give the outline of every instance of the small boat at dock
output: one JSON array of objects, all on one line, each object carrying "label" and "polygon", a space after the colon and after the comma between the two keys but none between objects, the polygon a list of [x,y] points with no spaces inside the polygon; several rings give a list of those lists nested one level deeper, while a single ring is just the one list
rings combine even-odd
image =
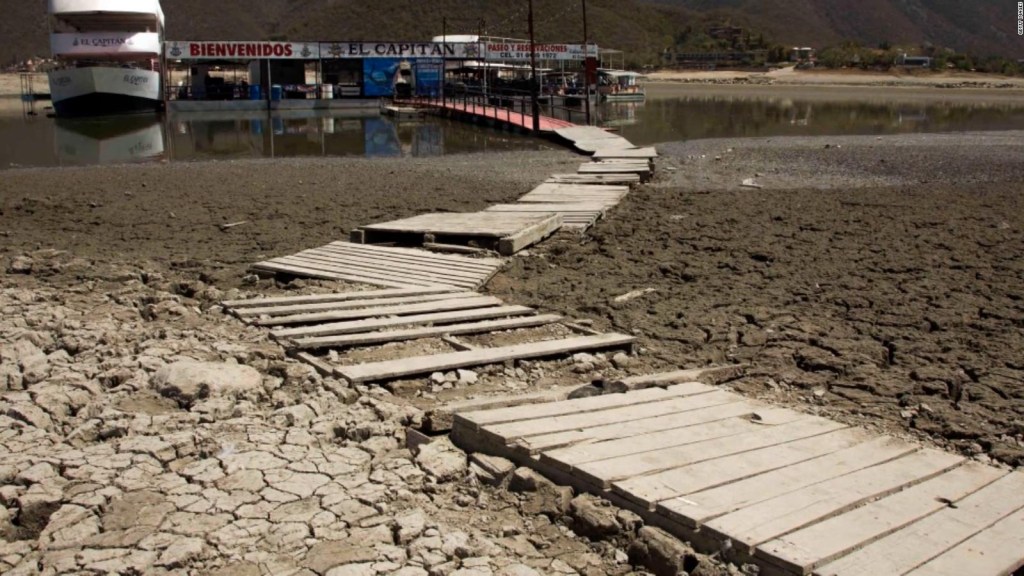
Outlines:
[{"label": "small boat at dock", "polygon": [[617,102],[640,102],[646,99],[645,91],[641,81],[644,77],[639,73],[625,70],[607,69],[598,69],[598,91],[602,101]]}]

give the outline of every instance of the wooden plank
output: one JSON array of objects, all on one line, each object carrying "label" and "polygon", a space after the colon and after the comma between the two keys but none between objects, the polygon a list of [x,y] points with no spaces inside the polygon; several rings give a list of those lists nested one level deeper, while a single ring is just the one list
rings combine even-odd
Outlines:
[{"label": "wooden plank", "polygon": [[[555,468],[570,471],[587,463],[632,456],[648,451],[679,447],[694,443],[692,430],[682,428],[721,420],[722,411],[745,409],[747,414],[757,413],[757,408],[744,401],[742,397],[732,394],[727,398],[720,396],[727,393],[720,391],[698,397],[705,400],[705,409],[692,413],[673,414],[674,423],[667,428],[633,436],[622,436],[604,441],[548,450],[540,457],[541,461]],[[735,416],[728,426],[738,434],[759,432],[764,426]],[[790,410],[776,409],[779,414],[773,418],[779,425],[804,419],[808,416]],[[717,400],[728,400],[727,402],[711,403]]]},{"label": "wooden plank", "polygon": [[635,337],[619,334],[607,334],[599,336],[589,336],[522,344],[471,351],[422,356],[342,367],[336,370],[339,375],[354,383],[388,379],[412,375],[525,358],[536,358],[594,349],[630,346],[635,342]]},{"label": "wooden plank", "polygon": [[328,376],[333,374],[333,367],[311,354],[304,352],[296,352],[294,357],[310,365],[320,374],[324,376]]},{"label": "wooden plank", "polygon": [[394,317],[352,320],[303,327],[280,329],[271,332],[271,336],[278,339],[310,337],[360,333],[389,328],[418,325],[455,323],[468,321],[535,314],[536,310],[528,307],[527,306],[499,306],[476,309],[406,315]]},{"label": "wooden plank", "polygon": [[363,230],[380,232],[449,235],[463,235],[501,238],[519,233],[544,222],[546,216],[540,215],[532,216],[528,215],[509,217],[491,213],[478,212],[460,214],[440,213],[426,214],[405,219],[382,223],[362,226]]},{"label": "wooden plank", "polygon": [[630,174],[607,175],[593,174],[589,175],[573,174],[554,174],[545,181],[548,183],[575,183],[588,184],[592,183],[603,184],[623,184],[628,186],[632,186],[640,183],[641,179],[638,175]]},{"label": "wooden plank", "polygon": [[[725,438],[674,447],[660,448],[653,444],[636,442],[636,453],[623,456],[577,464],[570,460],[558,459],[562,463],[573,467],[574,473],[590,484],[607,489],[612,483],[636,476],[658,472],[704,461],[829,433],[845,427],[841,424],[814,417],[809,417],[790,423]],[[550,456],[553,452],[544,455]]]},{"label": "wooden plank", "polygon": [[[607,409],[597,412],[588,412],[525,420],[487,426],[483,431],[506,444],[528,437],[580,429],[597,426],[611,422],[622,423],[669,414],[676,414],[740,401],[741,397],[724,391],[716,390],[709,393],[661,400],[656,402]],[[601,445],[588,445],[576,448],[598,454],[602,451]],[[671,431],[678,439],[680,435],[678,431]]]},{"label": "wooden plank", "polygon": [[600,149],[594,153],[593,158],[597,160],[612,159],[630,159],[634,158],[647,159],[653,159],[659,156],[654,147],[646,147],[644,148],[622,149]]},{"label": "wooden plank", "polygon": [[400,296],[385,298],[366,299],[277,306],[242,308],[234,311],[239,317],[266,316],[278,316],[336,310],[425,302],[462,298],[470,298],[479,296],[477,292],[464,291],[414,296]]},{"label": "wooden plank", "polygon": [[813,569],[938,511],[962,499],[1003,476],[1006,472],[976,463],[969,462],[960,467],[897,493],[843,514],[773,540],[758,547],[755,556],[787,570],[799,574],[809,574]]},{"label": "wooden plank", "polygon": [[543,213],[558,213],[563,214],[576,212],[577,213],[592,213],[603,214],[606,208],[605,204],[590,202],[584,203],[543,203],[533,204],[527,203],[501,204],[493,205],[484,210],[487,212],[507,212],[526,213],[530,212]]},{"label": "wooden plank", "polygon": [[[340,277],[357,278],[378,283],[389,282],[396,286],[426,285],[433,286],[443,285],[456,286],[464,288],[475,288],[479,283],[475,281],[452,278],[428,278],[420,275],[404,274],[399,271],[380,271],[357,267],[349,267],[297,256],[288,256],[275,259],[272,263],[307,270],[336,275]],[[264,266],[268,263],[261,263],[257,266]]]},{"label": "wooden plank", "polygon": [[329,256],[307,253],[302,253],[279,259],[290,263],[300,263],[313,268],[318,268],[330,271],[355,271],[359,273],[370,275],[377,275],[397,279],[409,279],[422,280],[436,284],[475,286],[481,282],[481,277],[467,277],[463,275],[454,275],[443,272],[432,273],[408,269],[401,265],[388,266],[384,264],[369,264],[339,261]]},{"label": "wooden plank", "polygon": [[[558,386],[551,389],[523,394],[490,396],[450,402],[427,411],[427,418],[425,424],[425,429],[432,433],[450,432],[453,428],[454,420],[456,414],[528,405],[542,405],[565,400],[582,385],[578,383],[564,386]],[[452,440],[458,442],[458,437],[453,435]],[[469,433],[475,434],[475,426]]]},{"label": "wooden plank", "polygon": [[624,138],[619,137],[617,138],[609,138],[585,140],[581,140],[574,143],[573,146],[583,152],[590,153],[594,153],[599,150],[615,148],[622,149],[628,149],[636,147],[633,144]]},{"label": "wooden plank", "polygon": [[603,174],[626,173],[632,173],[639,174],[643,177],[650,174],[651,170],[648,166],[636,164],[612,164],[612,165],[597,163],[582,164],[579,168],[579,173],[584,174]]},{"label": "wooden plank", "polygon": [[372,332],[348,335],[301,339],[294,341],[294,346],[299,349],[315,349],[329,347],[347,347],[389,342],[419,339],[447,335],[470,334],[484,333],[545,325],[560,321],[561,315],[537,315],[524,317],[468,323]]},{"label": "wooden plank", "polygon": [[617,139],[623,138],[617,134],[608,131],[596,126],[573,126],[571,127],[556,129],[555,132],[558,136],[574,142],[580,140]]},{"label": "wooden plank", "polygon": [[[902,574],[919,567],[955,547],[1024,507],[1024,473],[1015,472],[1006,475],[956,503],[956,508],[947,507],[942,510],[891,534],[816,570],[822,576],[874,576],[884,574]],[[978,573],[970,571],[966,574]]]},{"label": "wooden plank", "polygon": [[826,482],[768,500],[711,520],[702,526],[701,531],[720,539],[729,538],[739,549],[749,549],[787,533],[845,512],[871,499],[885,496],[915,483],[926,480],[949,470],[963,462],[962,457],[935,450],[922,450],[903,457]]},{"label": "wooden plank", "polygon": [[334,302],[341,302],[358,299],[386,298],[401,296],[420,296],[458,291],[456,287],[440,286],[438,287],[420,287],[376,290],[358,291],[339,293],[293,296],[279,297],[261,297],[249,299],[225,301],[220,304],[224,307],[236,309],[284,305],[295,305]]},{"label": "wooden plank", "polygon": [[1020,509],[919,568],[911,572],[908,576],[961,576],[969,574],[979,574],[1009,576],[1024,566],[1024,509]]},{"label": "wooden plank", "polygon": [[445,282],[452,281],[466,283],[478,283],[489,276],[490,272],[464,271],[456,271],[443,268],[434,268],[429,265],[421,265],[381,260],[374,260],[370,258],[363,260],[346,256],[339,256],[326,251],[307,251],[288,257],[320,263],[329,266],[344,266],[364,270],[368,273],[379,274],[394,274],[431,280],[435,279]]},{"label": "wooden plank", "polygon": [[326,246],[345,249],[357,253],[363,253],[378,256],[384,256],[395,258],[402,256],[418,261],[425,258],[432,260],[444,261],[456,264],[476,265],[488,267],[501,267],[505,262],[499,258],[469,258],[461,256],[439,254],[427,252],[418,248],[386,247],[371,245],[357,244],[341,241],[335,241]]},{"label": "wooden plank", "polygon": [[422,246],[427,250],[442,252],[468,254],[486,254],[492,252],[485,249],[459,245],[455,244],[450,244],[431,242],[424,242]]},{"label": "wooden plank", "polygon": [[[858,430],[844,429],[820,436],[768,447],[753,451],[668,470],[656,474],[631,478],[613,483],[612,489],[617,493],[647,509],[654,509],[656,504],[661,501],[739,481],[787,466],[810,460],[854,446],[869,439],[868,434]],[[738,433],[749,431],[759,425],[752,422],[745,422],[745,428],[737,427]]]},{"label": "wooden plank", "polygon": [[723,486],[695,490],[688,480],[677,481],[671,471],[664,472],[665,491],[649,494],[650,500],[660,500],[657,506],[658,513],[695,530],[708,520],[766,500],[912,453],[917,447],[890,437],[882,437],[865,441],[858,441],[865,436],[862,430],[848,429],[821,436],[711,461],[699,471],[691,465],[690,471],[700,474],[735,465],[740,467],[721,476]]},{"label": "wooden plank", "polygon": [[280,326],[284,325],[335,321],[377,317],[382,316],[405,315],[441,311],[449,311],[488,307],[501,305],[502,301],[498,298],[485,296],[480,296],[472,298],[461,298],[431,302],[335,311],[256,319],[255,324],[263,326]]},{"label": "wooden plank", "polygon": [[437,264],[432,262],[418,263],[392,260],[382,257],[353,255],[330,247],[308,250],[297,254],[297,256],[319,256],[340,263],[372,269],[396,269],[406,272],[412,271],[429,273],[438,276],[462,278],[476,280],[492,271],[485,269],[468,269],[447,264]]},{"label": "wooden plank", "polygon": [[613,409],[623,406],[653,402],[668,398],[710,393],[717,388],[690,381],[667,389],[654,389],[628,394],[609,394],[555,402],[538,406],[513,407],[505,409],[460,413],[456,418],[474,429],[483,426],[525,420],[601,410]]},{"label": "wooden plank", "polygon": [[298,265],[266,261],[249,266],[251,270],[275,273],[281,273],[301,277],[331,280],[338,280],[372,284],[389,287],[402,288],[413,286],[438,286],[438,284],[420,281],[401,281],[387,280],[382,278],[350,273],[338,273],[325,271]]},{"label": "wooden plank", "polygon": [[506,256],[510,256],[531,245],[538,242],[558,230],[563,224],[563,217],[557,213],[546,217],[532,226],[523,229],[516,233],[499,240],[498,247],[498,253]]},{"label": "wooden plank", "polygon": [[602,195],[614,196],[619,198],[623,197],[629,193],[629,186],[625,185],[597,184],[567,183],[553,183],[548,181],[538,185],[529,192],[529,194],[551,194],[555,195],[571,193]]},{"label": "wooden plank", "polygon": [[623,438],[628,438],[666,430],[675,430],[699,424],[704,424],[732,418],[752,416],[759,408],[752,404],[738,401],[705,409],[698,412],[678,413],[636,420],[624,423],[609,423],[605,425],[541,435],[521,439],[518,444],[531,453],[536,453],[586,443],[599,442]]},{"label": "wooden plank", "polygon": [[655,387],[664,387],[682,382],[695,381],[713,385],[718,385],[742,375],[745,368],[745,365],[728,365],[710,367],[685,369],[654,374],[632,376],[607,382],[606,387],[610,390],[617,392],[625,392]]},{"label": "wooden plank", "polygon": [[452,261],[448,259],[433,258],[434,252],[422,250],[423,255],[409,255],[405,253],[377,252],[364,252],[341,243],[333,243],[312,250],[334,253],[361,262],[368,260],[379,262],[392,262],[407,265],[425,266],[432,270],[441,269],[448,271],[471,272],[478,274],[486,274],[500,267],[504,264],[499,260],[492,263],[493,259],[488,259],[488,263],[479,263],[473,258],[463,257],[463,261]]}]

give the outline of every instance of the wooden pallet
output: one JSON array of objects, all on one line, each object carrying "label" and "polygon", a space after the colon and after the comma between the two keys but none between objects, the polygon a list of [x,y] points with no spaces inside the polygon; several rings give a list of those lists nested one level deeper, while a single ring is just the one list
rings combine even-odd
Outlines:
[{"label": "wooden pallet", "polygon": [[503,261],[496,258],[474,258],[456,255],[438,254],[422,250],[363,245],[346,242],[334,242],[324,246],[254,264],[251,269],[258,272],[282,273],[295,276],[356,282],[396,288],[406,288],[414,286],[449,287],[476,289],[486,283],[503,266]]},{"label": "wooden pallet", "polygon": [[592,226],[603,216],[609,205],[606,203],[589,201],[572,203],[559,202],[535,203],[521,202],[513,204],[505,204],[493,205],[485,210],[489,213],[499,213],[512,215],[541,213],[546,214],[558,214],[561,218],[563,228],[576,229],[586,229]]},{"label": "wooden pallet", "polygon": [[652,160],[658,157],[657,151],[652,147],[644,148],[621,149],[617,148],[603,148],[595,152],[592,157],[596,160],[611,160],[634,159]]},{"label": "wooden pallet", "polygon": [[576,184],[587,185],[594,184],[635,186],[641,183],[640,175],[632,174],[554,174],[544,182],[554,184]]},{"label": "wooden pallet", "polygon": [[642,183],[651,179],[653,171],[649,163],[645,161],[634,162],[632,161],[601,161],[599,162],[590,162],[581,165],[577,171],[581,174],[634,174],[640,177]]},{"label": "wooden pallet", "polygon": [[544,203],[549,202],[580,202],[593,201],[602,202],[613,205],[621,201],[629,192],[629,186],[598,185],[566,184],[545,183],[538,186],[517,201],[522,202]]},{"label": "wooden pallet", "polygon": [[561,218],[556,214],[532,214],[502,215],[484,212],[472,213],[441,213],[427,214],[400,220],[363,226],[353,232],[352,241],[367,243],[396,242],[419,244],[438,242],[452,244],[474,243],[478,246],[494,250],[504,256],[509,256],[545,238],[562,226]]},{"label": "wooden pallet", "polygon": [[503,456],[536,469],[562,483],[603,496],[709,553],[721,550],[730,542],[729,560],[759,564],[762,574],[828,575],[869,574],[940,574],[1005,575],[1024,565],[1024,473],[1006,471],[796,411],[771,407],[704,384],[690,383],[633,392],[518,407],[455,414],[452,440],[465,449]]}]

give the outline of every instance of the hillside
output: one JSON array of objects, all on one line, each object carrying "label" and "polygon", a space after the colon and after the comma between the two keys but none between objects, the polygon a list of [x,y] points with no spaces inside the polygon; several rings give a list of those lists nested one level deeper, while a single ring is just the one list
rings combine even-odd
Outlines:
[{"label": "hillside", "polygon": [[[1001,0],[720,0],[588,0],[590,37],[603,46],[624,49],[635,62],[652,61],[660,50],[671,45],[676,32],[687,25],[698,27],[709,21],[729,21],[765,35],[776,42],[820,47],[852,38],[866,44],[930,42],[980,54],[1001,54],[1017,58],[1024,57],[1024,44],[1017,39],[1011,3]],[[214,11],[205,0],[163,0],[170,39],[253,39],[270,38],[363,40],[372,39],[424,40],[442,32],[442,18],[447,17],[451,33],[473,33],[481,30],[491,35],[526,36],[526,1],[499,4],[482,0],[381,0],[371,3],[343,0],[221,0]],[[0,64],[49,53],[44,0],[7,2],[5,18],[0,19]],[[535,0],[538,39],[545,41],[581,41],[580,3],[573,0]]]}]

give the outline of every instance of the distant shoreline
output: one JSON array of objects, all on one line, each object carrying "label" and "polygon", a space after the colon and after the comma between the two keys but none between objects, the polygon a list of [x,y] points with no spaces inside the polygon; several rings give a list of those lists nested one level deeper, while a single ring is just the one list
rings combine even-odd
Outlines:
[{"label": "distant shoreline", "polygon": [[909,71],[905,72],[869,72],[857,70],[795,70],[792,66],[767,72],[733,71],[684,71],[664,70],[647,73],[650,82],[706,84],[781,85],[802,86],[848,86],[933,88],[950,89],[993,89],[1024,90],[1024,78],[981,73]]}]

